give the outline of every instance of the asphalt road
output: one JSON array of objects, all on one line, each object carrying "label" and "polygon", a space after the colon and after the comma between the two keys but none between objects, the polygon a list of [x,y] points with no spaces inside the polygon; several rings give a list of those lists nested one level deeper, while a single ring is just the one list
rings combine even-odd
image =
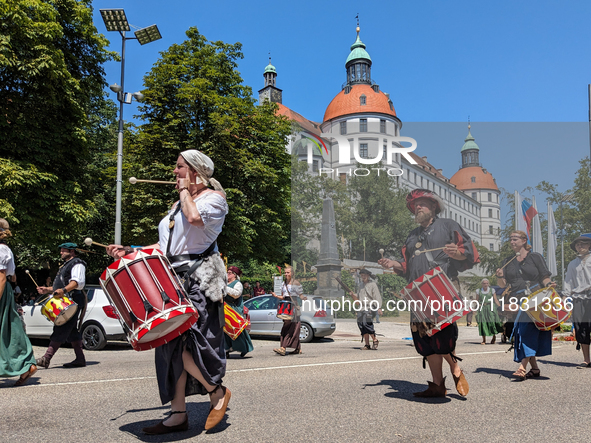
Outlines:
[{"label": "asphalt road", "polygon": [[[425,389],[430,371],[422,369],[421,359],[403,335],[408,335],[408,326],[381,323],[376,329],[382,336],[378,351],[361,351],[354,323],[340,321],[334,338],[303,345],[304,354],[281,357],[271,351],[279,343],[272,339],[254,340],[255,351],[243,360],[235,353],[228,362],[225,383],[233,393],[226,418],[213,432],[202,431],[210,405],[206,397],[192,396],[187,405],[190,422],[189,432],[157,436],[144,436],[140,429],[161,419],[169,408],[160,404],[155,377],[153,351],[137,352],[125,345],[114,344],[101,351],[87,352],[88,367],[78,369],[65,369],[60,366],[74,357],[72,348],[59,349],[48,370],[41,369],[27,386],[12,389],[15,379],[0,379],[0,441],[88,442],[169,441],[193,440],[219,442],[328,441],[506,442],[589,441],[591,414],[588,401],[591,371],[574,368],[583,359],[572,343],[555,342],[552,356],[540,358],[541,377],[521,382],[512,381],[508,376],[518,368],[504,344],[482,346],[475,328],[461,327],[457,352],[465,360],[461,363],[470,384],[470,392],[465,399],[457,394],[447,367],[449,395],[442,399],[417,399],[411,393]],[[35,356],[41,356],[45,348],[35,345]]]}]

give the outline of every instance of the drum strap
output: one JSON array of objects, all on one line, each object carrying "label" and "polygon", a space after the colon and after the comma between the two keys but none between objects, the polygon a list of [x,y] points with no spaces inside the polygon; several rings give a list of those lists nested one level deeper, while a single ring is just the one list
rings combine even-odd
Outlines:
[{"label": "drum strap", "polygon": [[166,256],[170,259],[171,255],[170,252],[170,248],[172,237],[174,227],[175,223],[174,224],[174,219],[178,213],[181,209],[181,208],[180,200],[174,212],[170,215],[169,220],[169,235],[166,250]]},{"label": "drum strap", "polygon": [[168,258],[171,264],[177,262],[182,261],[186,261],[201,260],[206,257],[210,255],[214,252],[217,242],[213,242],[203,253],[197,254],[184,254],[172,256],[167,255]]}]

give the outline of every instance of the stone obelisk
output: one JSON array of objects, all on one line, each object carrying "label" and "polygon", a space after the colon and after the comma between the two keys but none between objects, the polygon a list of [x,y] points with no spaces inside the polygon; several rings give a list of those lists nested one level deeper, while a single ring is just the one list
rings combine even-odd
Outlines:
[{"label": "stone obelisk", "polygon": [[338,285],[334,277],[339,276],[342,268],[338,253],[334,208],[333,202],[331,198],[327,198],[323,200],[323,211],[321,227],[321,239],[319,257],[318,263],[316,264],[318,289],[315,291],[315,295],[319,295],[326,298],[335,298],[344,296],[344,292]]}]

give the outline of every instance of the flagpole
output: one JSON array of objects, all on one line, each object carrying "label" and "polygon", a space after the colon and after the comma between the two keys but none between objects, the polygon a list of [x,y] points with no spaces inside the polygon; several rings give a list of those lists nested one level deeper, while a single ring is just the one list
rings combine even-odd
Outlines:
[{"label": "flagpole", "polygon": [[518,216],[519,214],[518,208],[518,204],[519,196],[518,191],[515,191],[514,195],[514,199],[515,219],[515,228],[513,229],[518,230],[519,228]]}]

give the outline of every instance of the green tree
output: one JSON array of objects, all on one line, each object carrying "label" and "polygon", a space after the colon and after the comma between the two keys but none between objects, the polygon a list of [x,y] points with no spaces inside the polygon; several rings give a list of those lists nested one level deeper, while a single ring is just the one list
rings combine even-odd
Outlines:
[{"label": "green tree", "polygon": [[[210,42],[193,27],[186,32],[188,39],[169,48],[145,77],[145,98],[140,110],[140,118],[146,122],[130,140],[127,173],[144,178],[169,178],[180,150],[197,149],[208,155],[214,162],[216,169],[214,176],[225,188],[230,209],[218,242],[221,251],[231,259],[244,261],[255,255],[262,260],[281,263],[289,260],[290,192],[290,157],[284,150],[291,126],[287,119],[276,114],[277,105],[271,103],[255,106],[251,88],[245,86],[237,69],[237,60],[243,57],[240,43]],[[132,192],[126,186],[124,242],[152,243],[157,234],[157,223],[176,197],[174,190],[154,187],[135,188]]]},{"label": "green tree", "polygon": [[0,116],[0,135],[0,189],[3,195],[0,204],[2,215],[8,218],[14,227],[17,244],[35,244],[38,248],[51,250],[58,242],[80,236],[86,229],[86,222],[98,213],[86,166],[92,161],[89,143],[89,130],[94,124],[87,118],[95,101],[103,100],[104,73],[102,64],[113,56],[106,49],[107,41],[93,26],[90,1],[61,0],[57,1],[25,0],[5,0],[0,3]]},{"label": "green tree", "polygon": [[[379,250],[384,249],[386,256],[390,255],[400,257],[402,247],[410,231],[416,227],[406,205],[407,190],[397,186],[395,177],[391,177],[383,171],[378,175],[373,170],[371,176],[352,176],[347,187],[352,202],[353,202],[349,225],[344,236],[352,240],[353,250],[352,257],[360,260],[375,261],[381,258]],[[374,168],[381,168],[384,164],[378,163]],[[356,167],[361,168],[363,164]]]}]

